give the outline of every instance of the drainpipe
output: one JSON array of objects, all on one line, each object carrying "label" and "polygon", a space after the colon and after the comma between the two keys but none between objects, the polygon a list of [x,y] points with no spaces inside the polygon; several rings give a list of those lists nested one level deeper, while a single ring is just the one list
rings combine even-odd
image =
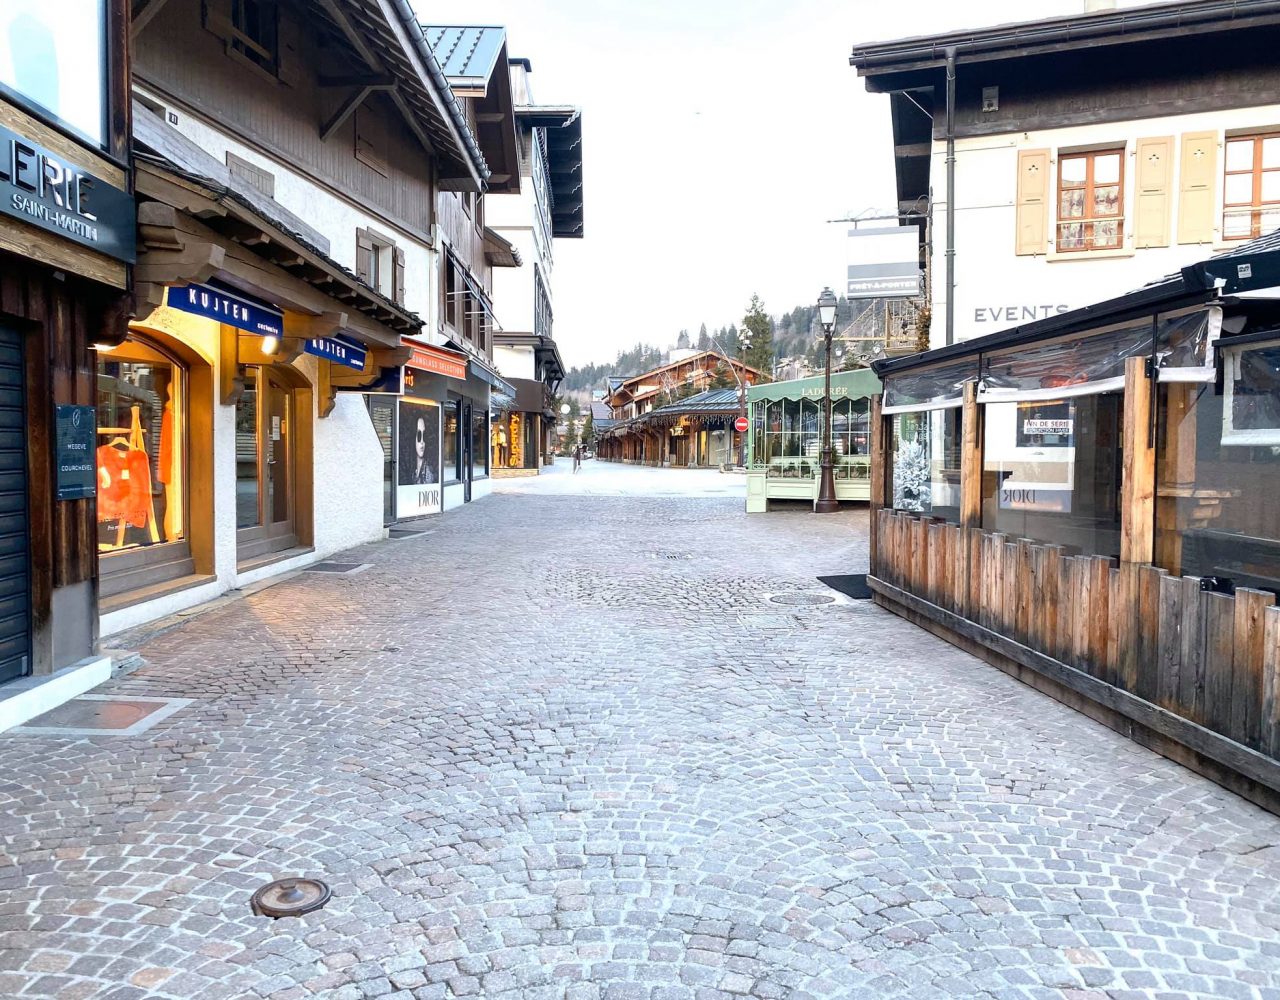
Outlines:
[{"label": "drainpipe", "polygon": [[955,212],[955,82],[956,48],[951,46],[945,50],[946,60],[946,249],[946,277],[945,343],[950,346],[955,340],[954,322]]}]

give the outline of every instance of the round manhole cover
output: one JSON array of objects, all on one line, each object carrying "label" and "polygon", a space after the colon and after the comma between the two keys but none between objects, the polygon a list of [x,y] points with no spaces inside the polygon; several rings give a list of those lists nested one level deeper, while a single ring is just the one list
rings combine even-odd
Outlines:
[{"label": "round manhole cover", "polygon": [[828,595],[805,593],[786,593],[782,594],[771,595],[768,599],[771,603],[788,606],[815,606],[835,603],[835,598]]},{"label": "round manhole cover", "polygon": [[276,918],[288,916],[299,916],[324,906],[331,898],[331,890],[328,885],[318,879],[300,878],[285,878],[268,883],[257,890],[251,900],[251,908],[255,914]]}]

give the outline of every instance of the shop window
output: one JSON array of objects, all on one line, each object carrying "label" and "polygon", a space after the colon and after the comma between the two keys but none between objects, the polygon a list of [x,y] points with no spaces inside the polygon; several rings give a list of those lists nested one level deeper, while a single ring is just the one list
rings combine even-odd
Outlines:
[{"label": "shop window", "polygon": [[[1212,383],[1167,383],[1158,387],[1159,424],[1157,440],[1156,563],[1174,575],[1214,576],[1237,585],[1280,591],[1280,509],[1274,501],[1274,486],[1280,473],[1280,416],[1276,411],[1278,347],[1259,347],[1252,363],[1270,372],[1248,372],[1250,361],[1242,361],[1235,369],[1235,393],[1218,392]],[[1263,393],[1266,383],[1276,387]],[[1242,396],[1242,388],[1253,390]]]},{"label": "shop window", "polygon": [[460,399],[452,396],[444,409],[443,454],[442,468],[447,482],[454,482],[462,479],[462,458],[460,449],[459,424],[462,404]]},{"label": "shop window", "polygon": [[103,554],[183,540],[186,536],[186,398],[184,367],[153,344],[132,337],[117,348],[100,350],[97,368],[98,478],[98,546]]},{"label": "shop window", "polygon": [[1280,132],[1228,138],[1226,142],[1224,181],[1224,204],[1222,234],[1227,241],[1257,238],[1280,227]]},{"label": "shop window", "polygon": [[1072,553],[1120,555],[1120,497],[1122,458],[1122,393],[1109,392],[1056,399],[1032,399],[987,404],[984,409],[983,528],[1008,534],[1066,546]]},{"label": "shop window", "polygon": [[[471,444],[472,467],[471,472],[472,479],[481,478],[488,475],[489,467],[489,453],[486,443],[489,438],[488,412],[479,406],[472,409]],[[531,444],[527,454],[536,455],[536,448]],[[529,421],[531,432],[533,421]]]},{"label": "shop window", "polygon": [[960,498],[961,411],[958,407],[900,413],[892,417],[891,463],[892,503],[893,509],[923,513],[952,522],[959,522]]},{"label": "shop window", "polygon": [[1056,247],[1058,251],[1078,251],[1121,247],[1123,240],[1123,173],[1124,149],[1107,150],[1060,155],[1058,163],[1059,201]]}]

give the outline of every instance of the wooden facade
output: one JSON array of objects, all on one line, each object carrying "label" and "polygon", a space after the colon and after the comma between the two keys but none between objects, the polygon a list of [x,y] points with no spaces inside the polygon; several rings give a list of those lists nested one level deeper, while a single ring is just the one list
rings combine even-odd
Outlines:
[{"label": "wooden facade", "polygon": [[[434,162],[393,101],[388,81],[379,81],[352,107],[353,96],[364,91],[350,82],[352,77],[370,72],[353,53],[329,40],[325,22],[316,18],[310,6],[297,1],[278,5],[282,54],[278,78],[242,58],[229,66],[229,46],[219,31],[219,7],[230,9],[230,0],[211,0],[203,4],[165,2],[135,37],[134,74],[138,85],[178,116],[192,116],[212,128],[235,135],[239,141],[277,163],[296,164],[309,180],[383,221],[394,230],[402,230],[425,242],[431,242],[435,195]],[[351,230],[351,248],[334,248],[334,256],[345,259],[355,247],[356,232]]]},{"label": "wooden facade", "polygon": [[[1164,482],[1176,456],[1196,449],[1176,430],[1192,386],[1203,401],[1220,399],[1223,350],[1209,345],[1198,370],[1165,372],[1157,363],[1164,346],[1154,332],[1160,315],[1184,316],[1188,302],[1218,303],[1217,281],[1249,291],[1240,275],[1257,272],[1258,287],[1272,287],[1280,276],[1280,258],[1270,246],[1194,267],[1156,287],[1025,328],[877,366],[888,393],[912,372],[929,371],[930,356],[948,364],[972,356],[975,376],[964,384],[959,416],[958,506],[949,495],[946,517],[906,509],[894,484],[895,419],[912,405],[895,405],[891,416],[878,396],[872,411],[871,572],[868,581],[877,602],[1132,738],[1273,809],[1280,809],[1280,612],[1275,591],[1271,575],[1271,541],[1235,530],[1237,550],[1253,554],[1238,565],[1240,578],[1185,574],[1184,562],[1169,559],[1176,539],[1196,538],[1227,496],[1241,504],[1242,488],[1253,489],[1248,508],[1259,513],[1253,531],[1265,535],[1272,478],[1264,482],[1265,465],[1233,491],[1197,489],[1195,484]],[[984,359],[1013,357],[1096,330],[1112,316],[1126,315],[1141,325],[1144,313],[1153,332],[1150,355],[1123,359],[1118,538],[1114,554],[1046,541],[992,529],[993,467],[984,454],[991,417],[977,386],[1000,368]],[[1247,331],[1238,350],[1280,342],[1276,308],[1264,299],[1233,305],[1227,300],[1227,326]],[[1177,499],[1214,512],[1175,520],[1168,506]],[[1079,496],[1093,470],[1084,470],[1073,487]],[[1222,424],[1215,410],[1201,427]],[[1068,505],[1063,524],[1081,516]]]},{"label": "wooden facade", "polygon": [[[37,679],[66,667],[85,664],[96,651],[97,553],[95,499],[58,499],[56,407],[62,405],[92,406],[96,403],[94,343],[115,342],[122,336],[132,309],[130,264],[11,217],[0,215],[0,326],[15,333],[20,347],[26,459],[25,483],[4,483],[6,494],[26,493],[28,660],[24,673]],[[100,148],[76,136],[55,120],[0,97],[0,124],[115,188],[131,193],[129,11],[127,0],[109,0],[105,5],[106,35],[104,131]],[[5,556],[14,552],[11,540],[5,542]],[[18,388],[6,381],[6,392]]]}]

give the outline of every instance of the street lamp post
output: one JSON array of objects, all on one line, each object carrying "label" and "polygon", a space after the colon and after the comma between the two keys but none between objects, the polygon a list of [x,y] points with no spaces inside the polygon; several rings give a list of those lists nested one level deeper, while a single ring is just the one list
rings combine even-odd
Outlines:
[{"label": "street lamp post", "polygon": [[[747,408],[747,382],[744,376],[736,376],[739,386],[739,416],[744,419],[748,417]],[[746,356],[751,346],[751,330],[744,325],[739,336],[740,354],[745,365]],[[747,465],[747,434],[743,432],[740,436],[740,446],[739,450],[740,466],[745,469]],[[733,371],[732,360],[730,366]]]},{"label": "street lamp post", "polygon": [[832,421],[831,377],[832,343],[837,305],[836,297],[829,287],[824,287],[817,304],[825,345],[824,421],[818,497],[813,507],[816,513],[829,513],[839,511],[839,506],[835,493],[834,472],[834,460],[831,435]]}]

